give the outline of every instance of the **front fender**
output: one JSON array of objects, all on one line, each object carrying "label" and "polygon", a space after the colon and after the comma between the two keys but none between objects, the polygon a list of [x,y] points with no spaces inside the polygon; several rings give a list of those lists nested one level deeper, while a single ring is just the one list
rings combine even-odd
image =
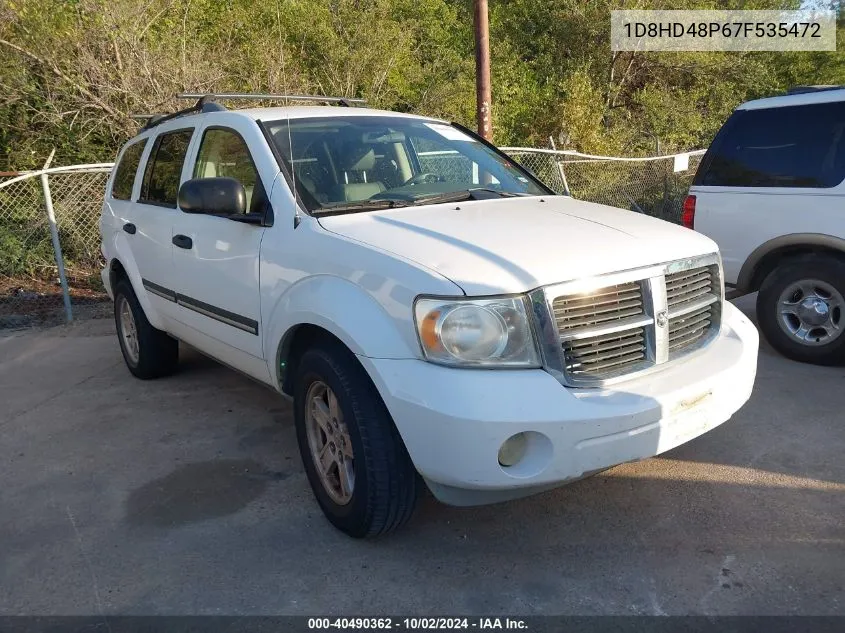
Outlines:
[{"label": "front fender", "polygon": [[[160,313],[152,304],[146,291],[143,286],[142,278],[128,242],[123,233],[116,233],[113,238],[113,256],[112,260],[117,259],[125,270],[138,300],[150,324],[157,329],[164,330],[164,325]],[[112,261],[108,264],[111,269]]]},{"label": "front fender", "polygon": [[418,358],[419,352],[414,332],[410,305],[405,316],[392,316],[365,290],[351,281],[331,275],[316,275],[301,280],[292,286],[275,302],[265,321],[264,351],[270,365],[271,375],[278,378],[278,360],[286,339],[299,325],[308,324],[323,328],[338,338],[356,355],[375,358],[396,359]]}]

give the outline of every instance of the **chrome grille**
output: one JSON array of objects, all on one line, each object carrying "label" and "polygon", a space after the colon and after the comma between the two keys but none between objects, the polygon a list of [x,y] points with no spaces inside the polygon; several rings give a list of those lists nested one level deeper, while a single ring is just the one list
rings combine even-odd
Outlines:
[{"label": "chrome grille", "polygon": [[709,266],[696,268],[667,274],[665,278],[667,301],[670,310],[676,310],[713,293],[713,276]]},{"label": "chrome grille", "polygon": [[623,373],[643,363],[646,359],[646,332],[642,327],[634,330],[573,340],[563,344],[566,372],[574,378],[600,376]]},{"label": "chrome grille", "polygon": [[719,300],[721,291],[718,266],[710,265],[669,273],[665,277],[668,311],[669,309],[669,334],[668,339],[669,357],[673,358],[706,339],[712,328],[718,325]]},{"label": "chrome grille", "polygon": [[612,286],[584,295],[575,295],[559,297],[553,301],[553,311],[560,333],[578,328],[593,326],[627,317],[644,314],[642,294],[639,284],[635,282]]},{"label": "chrome grille", "polygon": [[709,306],[700,312],[677,318],[670,321],[669,342],[670,355],[674,351],[683,349],[683,348],[694,343],[706,334],[707,330],[712,323],[710,312],[711,308]]},{"label": "chrome grille", "polygon": [[565,384],[576,386],[594,386],[648,370],[685,355],[707,344],[719,332],[722,294],[718,254],[714,254],[605,276],[606,283],[583,292],[583,282],[570,282],[532,292],[532,300],[541,305],[535,311],[541,336],[544,340],[544,366]]},{"label": "chrome grille", "polygon": [[[576,380],[603,378],[635,370],[647,361],[646,334],[642,324],[648,319],[645,315],[643,289],[639,282],[634,281],[605,287],[584,294],[564,295],[552,300],[552,310],[560,337],[566,373]],[[628,322],[633,322],[634,329],[627,329]],[[619,332],[620,325],[626,329]]]}]

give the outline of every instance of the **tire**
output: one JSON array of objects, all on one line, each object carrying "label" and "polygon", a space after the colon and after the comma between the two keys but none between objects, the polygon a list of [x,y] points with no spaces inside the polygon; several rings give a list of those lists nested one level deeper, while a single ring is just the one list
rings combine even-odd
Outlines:
[{"label": "tire", "polygon": [[[769,274],[762,283],[757,299],[757,316],[760,329],[771,346],[786,357],[797,361],[821,365],[835,365],[845,363],[845,261],[826,255],[808,255],[786,261]],[[820,326],[816,323],[824,319]]]},{"label": "tire", "polygon": [[[421,481],[388,411],[371,380],[352,353],[339,343],[322,342],[304,352],[298,362],[294,380],[294,403],[297,437],[305,471],[318,503],[328,520],[341,531],[355,538],[365,538],[386,535],[403,525],[411,518],[421,492]],[[323,410],[323,423],[334,427],[329,433],[316,422],[316,413],[308,413],[310,408]],[[317,449],[321,444],[330,464],[326,469],[321,468]],[[351,465],[352,478],[347,471],[345,493],[340,484],[341,468],[348,469]],[[334,441],[336,450],[326,451]],[[352,448],[350,461],[348,446]],[[322,476],[318,469],[328,473]]]},{"label": "tire", "polygon": [[[153,379],[172,374],[178,366],[178,341],[151,325],[139,303],[130,282],[123,278],[116,284],[114,296],[114,314],[119,344],[127,367],[134,376],[141,379]],[[132,344],[131,329],[134,325],[136,345]]]}]

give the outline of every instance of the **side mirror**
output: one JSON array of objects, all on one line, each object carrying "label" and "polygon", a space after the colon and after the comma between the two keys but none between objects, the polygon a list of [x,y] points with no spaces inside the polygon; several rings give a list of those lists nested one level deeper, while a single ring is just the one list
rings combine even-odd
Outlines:
[{"label": "side mirror", "polygon": [[179,207],[186,213],[203,214],[218,216],[242,215],[246,213],[246,193],[242,184],[234,178],[222,177],[214,177],[212,178],[197,178],[186,181],[179,189],[178,198]]}]

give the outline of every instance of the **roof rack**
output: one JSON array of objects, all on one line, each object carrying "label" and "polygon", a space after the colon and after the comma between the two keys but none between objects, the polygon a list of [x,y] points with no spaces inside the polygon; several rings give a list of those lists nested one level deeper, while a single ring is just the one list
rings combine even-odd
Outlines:
[{"label": "roof rack", "polygon": [[366,100],[359,98],[335,97],[330,96],[308,95],[290,95],[255,93],[180,93],[175,96],[181,99],[199,99],[203,98],[235,100],[277,100],[300,101],[312,101],[328,103],[336,103],[345,107],[349,107],[353,104],[366,104]]},{"label": "roof rack", "polygon": [[366,100],[358,98],[334,97],[310,95],[288,95],[253,93],[178,93],[175,98],[182,99],[197,99],[196,105],[167,114],[143,114],[129,115],[132,119],[146,121],[141,131],[150,129],[162,123],[179,117],[197,113],[224,111],[226,107],[216,102],[216,99],[241,100],[278,100],[301,101],[315,101],[327,103],[336,103],[341,106],[350,107],[354,104],[365,104]]},{"label": "roof rack", "polygon": [[130,115],[130,118],[138,120],[147,120],[146,124],[141,128],[141,132],[147,130],[167,121],[183,116],[191,114],[220,111],[226,110],[225,106],[214,102],[213,97],[201,95],[196,104],[188,108],[182,109],[172,113],[166,114],[144,114]]},{"label": "roof rack", "polygon": [[796,86],[792,87],[787,90],[787,95],[803,94],[836,90],[845,89],[845,85],[807,85],[805,86]]}]

